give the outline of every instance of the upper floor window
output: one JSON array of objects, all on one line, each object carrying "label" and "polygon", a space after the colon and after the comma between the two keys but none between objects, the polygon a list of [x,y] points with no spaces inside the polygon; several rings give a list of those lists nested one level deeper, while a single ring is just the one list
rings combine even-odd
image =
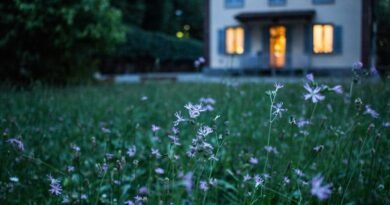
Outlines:
[{"label": "upper floor window", "polygon": [[313,27],[313,52],[317,54],[325,54],[332,53],[334,49],[333,47],[334,43],[334,26],[330,24],[315,24]]},{"label": "upper floor window", "polygon": [[312,0],[313,4],[330,4],[335,2],[335,0]]},{"label": "upper floor window", "polygon": [[274,6],[278,6],[285,5],[287,1],[288,0],[269,0],[269,5]]},{"label": "upper floor window", "polygon": [[228,8],[240,8],[244,6],[244,0],[225,0],[225,7]]},{"label": "upper floor window", "polygon": [[226,52],[228,54],[243,54],[244,52],[244,29],[241,27],[229,27],[225,30],[225,34],[226,38],[225,40]]}]

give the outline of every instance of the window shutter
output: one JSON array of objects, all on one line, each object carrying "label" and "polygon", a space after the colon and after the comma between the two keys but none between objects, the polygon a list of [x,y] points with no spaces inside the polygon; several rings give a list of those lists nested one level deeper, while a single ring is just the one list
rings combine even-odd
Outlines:
[{"label": "window shutter", "polygon": [[251,30],[249,26],[245,26],[244,29],[244,53],[246,54],[250,54],[251,50]]},{"label": "window shutter", "polygon": [[342,27],[340,26],[336,26],[335,24],[334,29],[334,35],[333,46],[333,50],[334,54],[341,54],[342,52],[342,35],[343,37]]},{"label": "window shutter", "polygon": [[218,32],[218,53],[222,55],[225,55],[226,53],[226,48],[225,35],[226,29],[220,29]]},{"label": "window shutter", "polygon": [[311,54],[313,51],[313,44],[312,46],[313,40],[312,29],[313,29],[311,24],[308,24],[304,26],[304,53],[307,54]]},{"label": "window shutter", "polygon": [[268,67],[269,65],[269,49],[270,37],[269,28],[268,26],[264,26],[262,32],[262,42],[263,48],[262,50],[263,56],[261,60],[265,67]]},{"label": "window shutter", "polygon": [[287,67],[291,67],[292,63],[292,50],[293,34],[293,27],[291,26],[287,26],[286,29],[286,42],[287,46],[286,51],[287,51],[286,55],[287,61],[286,65]]}]

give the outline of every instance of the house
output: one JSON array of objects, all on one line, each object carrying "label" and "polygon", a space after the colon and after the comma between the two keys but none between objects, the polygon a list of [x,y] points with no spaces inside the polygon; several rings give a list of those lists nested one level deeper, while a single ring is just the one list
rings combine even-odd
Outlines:
[{"label": "house", "polygon": [[373,0],[205,0],[205,45],[206,67],[209,72],[226,71],[240,72],[251,71],[270,71],[274,73],[286,71],[317,72],[325,71],[332,72],[349,70],[353,62],[360,61],[368,66],[370,59],[372,32],[371,13]]}]

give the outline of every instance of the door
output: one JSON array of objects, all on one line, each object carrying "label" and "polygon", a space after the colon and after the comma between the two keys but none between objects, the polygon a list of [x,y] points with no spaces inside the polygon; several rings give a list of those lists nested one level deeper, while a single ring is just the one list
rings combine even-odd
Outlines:
[{"label": "door", "polygon": [[269,47],[270,55],[270,66],[274,68],[278,68],[280,69],[284,67],[285,67],[286,61],[286,27],[284,26],[271,26],[269,30],[270,34],[270,43]]}]

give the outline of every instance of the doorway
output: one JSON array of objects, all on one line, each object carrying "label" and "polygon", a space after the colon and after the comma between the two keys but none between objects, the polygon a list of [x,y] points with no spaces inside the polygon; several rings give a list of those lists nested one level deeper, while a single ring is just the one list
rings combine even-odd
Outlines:
[{"label": "doorway", "polygon": [[271,26],[269,31],[270,33],[270,63],[271,67],[280,69],[284,67],[286,62],[286,26],[282,26],[278,25],[280,26]]}]

